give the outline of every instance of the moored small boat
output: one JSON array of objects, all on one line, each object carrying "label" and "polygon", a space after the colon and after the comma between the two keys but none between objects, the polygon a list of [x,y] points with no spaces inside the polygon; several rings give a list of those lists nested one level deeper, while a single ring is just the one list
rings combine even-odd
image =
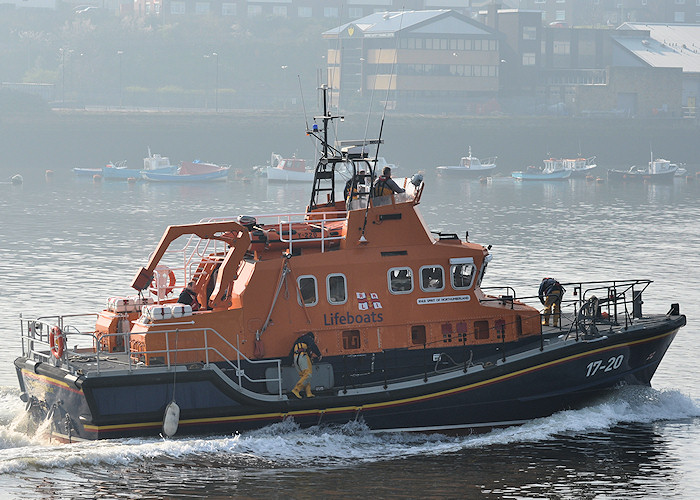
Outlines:
[{"label": "moored small boat", "polygon": [[678,169],[678,165],[667,160],[663,159],[657,159],[649,162],[647,167],[642,167],[633,166],[626,170],[610,169],[607,174],[608,180],[615,181],[650,182],[648,183],[668,182],[672,182]]},{"label": "moored small boat", "polygon": [[216,164],[195,161],[193,162],[182,162],[175,171],[142,171],[141,174],[145,180],[153,182],[207,182],[218,181],[225,182],[228,178],[230,166],[220,166]]},{"label": "moored small boat", "polygon": [[471,146],[468,147],[468,155],[461,158],[459,165],[443,166],[438,166],[436,170],[439,176],[456,176],[477,178],[480,177],[487,177],[493,173],[497,167],[496,161],[497,157],[491,157],[483,160],[483,162],[478,158],[472,156]]},{"label": "moored small boat", "polygon": [[543,161],[544,165],[543,167],[530,166],[524,171],[516,171],[511,174],[514,179],[524,181],[561,181],[568,180],[572,175],[572,170],[564,168],[563,160],[551,158]]}]

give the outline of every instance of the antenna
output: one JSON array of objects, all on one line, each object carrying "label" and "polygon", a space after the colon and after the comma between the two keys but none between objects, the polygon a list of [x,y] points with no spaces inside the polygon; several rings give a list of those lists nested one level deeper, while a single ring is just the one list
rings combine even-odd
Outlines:
[{"label": "antenna", "polygon": [[301,97],[304,116],[306,128],[307,132],[309,130],[309,126],[308,122],[307,113],[305,105],[305,102],[301,82],[300,75],[297,75],[298,80],[300,89],[300,95]]}]

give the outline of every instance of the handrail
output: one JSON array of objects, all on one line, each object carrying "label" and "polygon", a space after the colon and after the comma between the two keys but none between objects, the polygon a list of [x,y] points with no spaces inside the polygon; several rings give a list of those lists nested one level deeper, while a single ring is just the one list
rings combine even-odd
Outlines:
[{"label": "handrail", "polygon": [[[210,361],[211,354],[217,355],[236,372],[239,387],[243,388],[243,380],[253,383],[277,382],[278,396],[282,397],[281,359],[261,360],[252,360],[242,353],[239,346],[235,346],[213,328],[179,328],[142,333],[146,335],[161,334],[165,336],[166,348],[150,351],[133,351],[128,341],[129,333],[120,332],[116,333],[83,332],[75,326],[66,324],[64,320],[70,317],[89,316],[76,314],[70,315],[27,319],[20,316],[22,353],[24,357],[37,361],[45,362],[54,360],[54,364],[63,363],[64,367],[75,373],[76,367],[68,362],[71,356],[91,357],[95,360],[95,372],[101,375],[106,355],[112,358],[116,355],[125,355],[124,363],[128,372],[151,368],[132,363],[132,355],[142,355],[165,354],[167,370],[174,368],[177,353],[190,352],[204,352],[205,356],[204,366],[209,367],[216,364]],[[49,333],[54,326],[60,327],[64,335],[87,337],[91,339],[94,351],[89,353],[70,350],[66,347],[60,360],[54,358],[50,348]],[[203,334],[203,345],[199,347],[179,348],[171,348],[169,341],[171,335],[199,333]],[[267,364],[274,366],[277,372],[277,378],[250,378],[242,366],[243,362],[260,365]],[[102,352],[100,341],[104,338],[125,336],[124,352]],[[235,359],[231,359],[211,344],[209,337],[214,335],[235,353]],[[55,319],[54,323],[43,320],[47,318]],[[237,336],[237,343],[240,344],[240,340]]]}]

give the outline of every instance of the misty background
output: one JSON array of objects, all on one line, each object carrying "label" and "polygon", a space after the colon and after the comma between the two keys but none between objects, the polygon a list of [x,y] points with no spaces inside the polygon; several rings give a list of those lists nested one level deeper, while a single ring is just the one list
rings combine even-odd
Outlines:
[{"label": "misty background", "polygon": [[[313,159],[314,147],[304,133],[314,114],[320,114],[316,88],[324,81],[327,43],[320,34],[340,23],[337,19],[292,19],[269,17],[246,19],[245,25],[214,17],[185,18],[171,24],[154,24],[130,16],[119,18],[97,9],[77,13],[67,8],[56,11],[2,9],[0,13],[0,145],[2,170],[18,174],[27,169],[65,170],[74,167],[99,167],[108,162],[126,160],[131,167],[139,166],[149,149],[177,161],[198,159],[226,164],[245,171],[268,160],[272,152]],[[498,156],[499,170],[504,176],[550,156],[595,155],[602,169],[646,164],[652,154],[691,167],[699,163],[698,124],[680,119],[591,118],[552,116],[500,116],[410,115],[387,110],[381,155],[402,167],[402,176],[417,170],[429,171],[442,164],[457,164],[470,145],[476,157]],[[379,95],[370,99],[365,111],[348,113],[339,133],[341,139],[355,139],[378,135],[383,111]],[[12,89],[10,84],[48,84],[44,95],[32,95]]]}]

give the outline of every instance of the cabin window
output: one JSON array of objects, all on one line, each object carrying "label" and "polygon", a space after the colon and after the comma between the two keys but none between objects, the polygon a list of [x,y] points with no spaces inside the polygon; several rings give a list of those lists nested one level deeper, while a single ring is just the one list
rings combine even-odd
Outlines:
[{"label": "cabin window", "polygon": [[453,328],[451,323],[443,323],[441,326],[442,334],[443,338],[443,342],[447,343],[451,343],[452,341]]},{"label": "cabin window", "polygon": [[411,268],[407,267],[403,267],[401,268],[393,268],[388,271],[388,283],[390,292],[395,294],[410,293],[413,289],[413,277]]},{"label": "cabin window", "polygon": [[495,322],[494,326],[497,336],[497,338],[504,338],[505,336],[506,324],[505,320],[501,319],[497,319]]},{"label": "cabin window", "polygon": [[483,320],[481,321],[475,321],[474,324],[475,335],[475,339],[479,340],[480,339],[489,339],[489,325],[487,320]]},{"label": "cabin window", "polygon": [[318,301],[317,284],[315,276],[306,275],[308,276],[301,276],[298,278],[299,300],[300,305],[311,306],[316,305]]},{"label": "cabin window", "polygon": [[475,273],[475,265],[468,263],[452,265],[451,267],[452,287],[457,290],[466,289],[471,288]]},{"label": "cabin window", "polygon": [[440,291],[444,289],[444,272],[442,267],[438,265],[432,266],[424,266],[420,268],[421,288],[422,290],[432,292]]},{"label": "cabin window", "polygon": [[344,350],[353,350],[360,349],[361,345],[360,338],[360,330],[348,330],[346,331],[342,331],[342,344]]},{"label": "cabin window", "polygon": [[412,344],[417,345],[426,345],[426,329],[424,325],[415,325],[411,327],[411,340]]},{"label": "cabin window", "polygon": [[462,343],[465,343],[467,339],[467,323],[465,322],[458,322],[456,325],[456,329],[458,341]]},{"label": "cabin window", "polygon": [[327,276],[327,282],[328,302],[331,304],[344,304],[347,300],[347,293],[346,280],[344,274],[332,274]]}]

